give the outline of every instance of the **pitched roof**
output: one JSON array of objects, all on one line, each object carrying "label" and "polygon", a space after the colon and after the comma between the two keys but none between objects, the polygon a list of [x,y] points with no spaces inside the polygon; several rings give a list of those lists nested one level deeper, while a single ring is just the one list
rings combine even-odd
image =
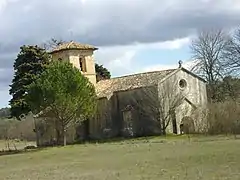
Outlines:
[{"label": "pitched roof", "polygon": [[98,97],[100,98],[105,97],[110,98],[115,91],[119,91],[131,89],[148,86],[151,85],[156,85],[159,81],[160,80],[164,78],[168,75],[175,71],[177,69],[170,69],[168,70],[158,71],[143,73],[136,74],[125,76],[109,79],[99,81],[96,85],[96,92]]},{"label": "pitched roof", "polygon": [[182,67],[181,70],[182,70],[191,75],[195,77],[196,78],[197,78],[205,83],[206,83],[206,80],[201,77],[198,75],[194,73],[189,70],[186,69]]},{"label": "pitched roof", "polygon": [[65,43],[64,43],[60,45],[53,50],[52,51],[51,53],[53,53],[65,50],[94,50],[92,51],[99,49],[91,45],[87,44],[83,44],[72,41],[66,43]]}]

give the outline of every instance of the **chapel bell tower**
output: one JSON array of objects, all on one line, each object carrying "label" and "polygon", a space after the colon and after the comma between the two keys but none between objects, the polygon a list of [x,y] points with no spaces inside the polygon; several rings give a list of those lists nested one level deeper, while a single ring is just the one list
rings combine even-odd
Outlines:
[{"label": "chapel bell tower", "polygon": [[79,69],[84,76],[88,78],[90,82],[94,85],[96,84],[96,75],[95,68],[94,55],[94,51],[99,49],[95,47],[87,44],[81,44],[76,42],[70,41],[72,42],[64,43],[62,44],[53,50],[50,54],[52,55],[52,59],[54,60],[63,61],[68,61],[74,65],[75,67]]}]

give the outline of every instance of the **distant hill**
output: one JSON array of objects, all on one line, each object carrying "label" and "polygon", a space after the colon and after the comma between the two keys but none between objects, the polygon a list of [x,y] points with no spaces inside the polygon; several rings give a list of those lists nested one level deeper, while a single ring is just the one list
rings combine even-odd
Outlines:
[{"label": "distant hill", "polygon": [[7,108],[1,108],[0,111],[0,118],[5,118],[10,116],[10,108],[6,107]]}]

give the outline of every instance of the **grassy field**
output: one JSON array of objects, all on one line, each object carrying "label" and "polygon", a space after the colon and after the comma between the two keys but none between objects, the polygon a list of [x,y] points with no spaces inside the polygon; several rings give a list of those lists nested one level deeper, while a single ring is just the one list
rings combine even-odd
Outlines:
[{"label": "grassy field", "polygon": [[148,140],[140,140],[100,144],[75,145],[71,146],[55,148],[49,148],[42,150],[20,154],[0,156],[0,180],[35,180],[39,179],[50,180],[64,180],[73,179],[102,180],[106,179],[113,180],[117,179],[128,180],[141,180],[146,179],[157,180],[162,179],[166,180],[170,179],[183,180],[218,180],[222,179],[236,180],[240,180],[240,140],[217,138],[198,138],[194,138],[190,141],[186,138],[171,138],[167,139],[161,138],[155,138]]}]

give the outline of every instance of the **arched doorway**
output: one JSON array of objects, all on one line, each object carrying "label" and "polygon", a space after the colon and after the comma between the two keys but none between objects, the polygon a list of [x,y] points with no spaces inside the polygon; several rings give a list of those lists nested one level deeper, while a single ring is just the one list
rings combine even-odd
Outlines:
[{"label": "arched doorway", "polygon": [[194,119],[189,116],[184,116],[181,121],[180,128],[181,135],[182,133],[187,134],[191,134],[195,132]]}]

